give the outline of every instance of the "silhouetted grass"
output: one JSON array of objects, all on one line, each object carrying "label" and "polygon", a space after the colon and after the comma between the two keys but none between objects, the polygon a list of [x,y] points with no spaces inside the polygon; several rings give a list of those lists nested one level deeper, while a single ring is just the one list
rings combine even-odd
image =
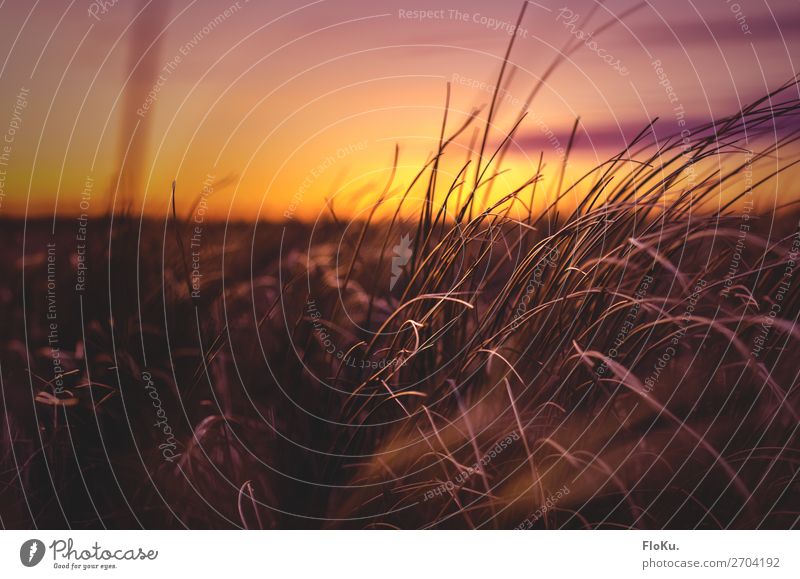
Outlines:
[{"label": "silhouetted grass", "polygon": [[[453,129],[444,116],[438,150],[411,183],[396,185],[394,170],[367,218],[359,222],[205,224],[203,232],[199,297],[192,297],[191,222],[174,214],[163,221],[115,216],[89,223],[87,290],[76,293],[74,221],[4,223],[0,338],[3,416],[0,512],[3,527],[491,527],[680,527],[793,528],[798,521],[798,328],[800,289],[796,268],[800,239],[795,181],[786,177],[798,136],[798,85],[793,81],[733,115],[692,130],[689,143],[679,135],[660,141],[649,125],[622,151],[572,184],[559,175],[555,199],[541,212],[532,210],[542,175],[532,175],[496,202],[484,203],[522,115],[494,150],[489,150],[493,103],[474,159],[450,176],[439,165],[455,139],[478,120],[478,112]],[[776,189],[786,204],[758,215],[750,201]],[[55,287],[57,342],[50,342],[48,283]],[[55,243],[55,277],[48,279],[47,242]],[[421,189],[425,196],[416,215],[408,199]],[[52,346],[57,346],[64,373],[54,372]]]}]

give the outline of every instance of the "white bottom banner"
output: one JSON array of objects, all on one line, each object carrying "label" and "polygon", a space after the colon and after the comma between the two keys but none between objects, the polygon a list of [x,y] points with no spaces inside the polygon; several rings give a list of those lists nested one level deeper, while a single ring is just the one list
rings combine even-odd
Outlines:
[{"label": "white bottom banner", "polygon": [[800,577],[797,554],[800,535],[790,531],[480,531],[11,531],[0,532],[0,576],[9,578],[40,577],[167,577],[178,573],[187,578],[256,576],[261,577],[345,578],[374,577],[431,577],[435,574],[457,577],[547,577],[547,573],[577,577],[584,573],[616,578],[635,577]]}]

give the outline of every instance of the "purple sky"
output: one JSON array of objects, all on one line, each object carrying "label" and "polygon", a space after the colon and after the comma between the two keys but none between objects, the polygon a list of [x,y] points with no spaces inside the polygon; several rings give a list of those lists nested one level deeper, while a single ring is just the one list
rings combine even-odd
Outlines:
[{"label": "purple sky", "polygon": [[[452,126],[475,105],[487,104],[521,2],[416,2],[329,0],[302,2],[119,0],[103,9],[89,1],[0,2],[0,38],[3,59],[0,71],[0,131],[13,130],[0,197],[0,215],[76,214],[87,177],[95,183],[90,212],[106,211],[112,201],[159,214],[166,210],[171,179],[194,197],[208,178],[218,184],[209,211],[216,215],[280,217],[290,205],[299,217],[313,218],[332,191],[369,191],[386,177],[395,143],[401,144],[400,179],[410,176],[436,145],[447,80],[452,83]],[[579,42],[537,94],[509,161],[522,180],[541,150],[553,165],[577,115],[581,118],[583,135],[578,143],[577,160],[586,164],[605,159],[650,119],[659,115],[665,135],[676,122],[677,107],[693,123],[728,114],[796,74],[800,4],[796,1],[662,1],[648,3],[590,40],[586,36],[638,4],[632,1],[530,2],[510,59],[515,69],[495,119],[497,140],[509,128],[544,71],[570,40]],[[466,157],[470,134],[465,134],[453,156]]]}]

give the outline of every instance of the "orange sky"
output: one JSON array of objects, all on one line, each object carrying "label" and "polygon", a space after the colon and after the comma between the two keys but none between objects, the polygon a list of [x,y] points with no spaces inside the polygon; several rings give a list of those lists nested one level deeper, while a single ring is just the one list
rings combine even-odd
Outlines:
[{"label": "orange sky", "polygon": [[[452,85],[449,126],[454,128],[474,106],[487,105],[520,3],[465,1],[437,3],[369,2],[326,0],[306,2],[108,0],[104,2],[43,0],[0,3],[0,43],[5,57],[0,69],[0,217],[25,215],[64,216],[106,212],[112,203],[159,216],[168,210],[171,180],[178,179],[178,210],[188,213],[198,197],[207,217],[315,219],[330,196],[337,214],[353,215],[364,209],[386,183],[396,143],[401,147],[397,184],[403,187],[436,147],[448,80]],[[519,132],[497,192],[530,178],[542,150],[552,179],[576,115],[581,117],[581,132],[572,165],[574,173],[608,157],[652,117],[661,116],[660,135],[676,132],[677,107],[691,124],[726,114],[788,79],[797,56],[800,15],[796,2],[663,1],[649,3],[574,51],[544,85]],[[591,0],[530,3],[511,56],[515,74],[503,97],[491,143],[496,145],[513,123],[541,75],[567,41],[615,19],[637,2],[611,0],[599,7]],[[472,132],[467,130],[443,162],[441,180],[450,184],[453,169],[465,160]]]}]

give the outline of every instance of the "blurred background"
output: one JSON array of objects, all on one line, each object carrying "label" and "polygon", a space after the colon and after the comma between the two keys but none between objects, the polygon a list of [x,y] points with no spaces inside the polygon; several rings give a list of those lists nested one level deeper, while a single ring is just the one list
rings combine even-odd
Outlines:
[{"label": "blurred background", "polygon": [[[524,110],[534,88],[540,86],[509,150],[493,197],[532,175],[542,152],[545,178],[560,167],[576,118],[580,119],[567,174],[578,175],[611,155],[656,116],[658,135],[668,135],[732,112],[794,76],[800,11],[794,0],[693,2],[687,1],[582,0],[529,2],[519,30],[514,29],[521,3],[450,0],[446,2],[324,0],[301,2],[95,0],[51,0],[0,4],[0,130],[5,134],[0,217],[98,215],[111,209],[162,216],[170,210],[170,183],[178,180],[178,214],[188,214],[206,183],[206,219],[314,219],[330,197],[336,215],[358,216],[380,192],[391,168],[395,144],[400,144],[397,187],[404,187],[436,148],[450,81],[448,129],[453,129],[478,106],[485,120],[503,55],[513,34],[515,41],[492,121],[495,129],[486,149],[496,147]],[[479,146],[470,127],[443,161],[443,181]]]}]

